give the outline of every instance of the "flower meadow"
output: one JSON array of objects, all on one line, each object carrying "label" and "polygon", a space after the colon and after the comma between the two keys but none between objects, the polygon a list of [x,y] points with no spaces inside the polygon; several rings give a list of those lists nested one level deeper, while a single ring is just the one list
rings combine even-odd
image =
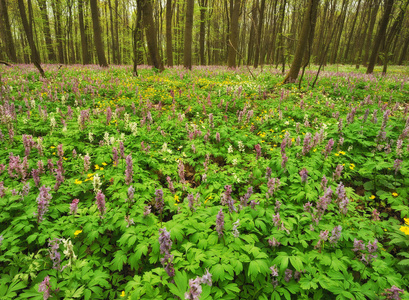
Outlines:
[{"label": "flower meadow", "polygon": [[195,67],[191,72],[178,67],[157,73],[147,67],[141,67],[139,77],[131,76],[131,67],[115,66],[105,69],[94,66],[44,66],[48,79],[41,79],[30,65],[17,65],[13,67],[1,67],[0,134],[0,299],[199,299],[409,299],[409,74],[403,68],[391,67],[388,75],[364,75],[349,67],[328,67],[320,76],[315,87],[310,88],[315,72],[307,71],[302,84],[280,85],[283,77],[279,71],[268,67],[250,72],[245,67],[232,70],[222,67]]}]

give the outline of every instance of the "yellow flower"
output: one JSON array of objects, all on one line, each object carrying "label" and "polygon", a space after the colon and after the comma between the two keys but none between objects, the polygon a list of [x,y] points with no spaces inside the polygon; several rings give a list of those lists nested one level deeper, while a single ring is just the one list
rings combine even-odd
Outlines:
[{"label": "yellow flower", "polygon": [[54,146],[49,147],[52,149],[53,149],[56,147]]},{"label": "yellow flower", "polygon": [[376,198],[375,195],[371,195],[369,198],[372,200]]},{"label": "yellow flower", "polygon": [[53,152],[52,155],[55,155],[57,153]]},{"label": "yellow flower", "polygon": [[81,232],[82,234],[82,230],[76,230],[74,233],[75,237],[77,237]]},{"label": "yellow flower", "polygon": [[352,170],[356,167],[355,166],[353,163],[351,163],[349,168]]},{"label": "yellow flower", "polygon": [[409,225],[409,218],[404,218],[405,224],[408,225]]},{"label": "yellow flower", "polygon": [[81,180],[75,179],[75,184],[80,184],[83,182]]},{"label": "yellow flower", "polygon": [[405,235],[409,235],[409,227],[403,226],[401,226],[400,228],[400,232],[401,230]]},{"label": "yellow flower", "polygon": [[398,193],[394,192],[393,191],[392,196],[397,197],[398,195]]},{"label": "yellow flower", "polygon": [[180,202],[179,197],[180,196],[175,195],[174,198],[176,202]]},{"label": "yellow flower", "polygon": [[104,166],[108,165],[104,162],[101,164]]},{"label": "yellow flower", "polygon": [[98,170],[101,168],[97,165],[95,165],[95,169]]},{"label": "yellow flower", "polygon": [[339,153],[334,153],[335,156],[339,156]]},{"label": "yellow flower", "polygon": [[125,291],[122,291],[121,295],[119,296],[124,297],[125,297]]},{"label": "yellow flower", "polygon": [[101,166],[99,170],[101,170],[101,171],[105,169],[102,167]]},{"label": "yellow flower", "polygon": [[87,174],[87,177],[91,177],[95,174],[94,173],[91,173]]}]

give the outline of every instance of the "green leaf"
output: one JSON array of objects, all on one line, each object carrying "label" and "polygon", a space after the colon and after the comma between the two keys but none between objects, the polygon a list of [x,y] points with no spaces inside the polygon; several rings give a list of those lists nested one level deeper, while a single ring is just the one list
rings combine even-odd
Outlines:
[{"label": "green leaf", "polygon": [[211,269],[210,273],[212,274],[212,278],[216,281],[223,281],[225,277],[225,271],[223,267],[223,265],[219,264],[215,264]]}]

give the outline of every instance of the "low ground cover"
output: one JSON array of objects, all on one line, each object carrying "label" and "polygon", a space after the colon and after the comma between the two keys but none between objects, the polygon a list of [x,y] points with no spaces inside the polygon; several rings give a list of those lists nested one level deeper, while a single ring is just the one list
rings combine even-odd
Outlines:
[{"label": "low ground cover", "polygon": [[314,89],[310,88],[315,72],[307,72],[302,86],[280,84],[283,77],[277,70],[266,67],[251,74],[245,67],[234,71],[219,67],[197,67],[191,72],[176,67],[159,74],[142,67],[139,78],[132,77],[130,67],[101,68],[77,66],[59,68],[50,65],[45,67],[50,79],[41,79],[30,66],[2,67],[0,141],[0,298],[42,299],[51,296],[56,298],[113,299],[203,299],[365,299],[408,298],[409,272],[409,103],[408,69],[391,67],[390,75],[365,75],[347,67],[329,67],[322,73]]}]

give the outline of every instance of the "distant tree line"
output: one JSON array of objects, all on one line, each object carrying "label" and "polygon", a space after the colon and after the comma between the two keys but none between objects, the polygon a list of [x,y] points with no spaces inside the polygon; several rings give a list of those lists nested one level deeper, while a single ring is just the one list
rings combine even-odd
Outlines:
[{"label": "distant tree line", "polygon": [[0,61],[12,63],[33,63],[41,69],[41,63],[76,64],[99,64],[103,66],[125,64],[133,64],[135,75],[139,64],[150,64],[162,71],[165,66],[182,65],[189,69],[194,65],[227,65],[231,67],[246,65],[257,67],[267,64],[285,69],[291,65],[292,74],[288,73],[289,79],[295,79],[300,69],[311,63],[322,65],[340,63],[366,67],[370,74],[376,64],[383,64],[385,73],[389,64],[407,64],[409,59],[409,0],[213,0],[0,0]]}]

